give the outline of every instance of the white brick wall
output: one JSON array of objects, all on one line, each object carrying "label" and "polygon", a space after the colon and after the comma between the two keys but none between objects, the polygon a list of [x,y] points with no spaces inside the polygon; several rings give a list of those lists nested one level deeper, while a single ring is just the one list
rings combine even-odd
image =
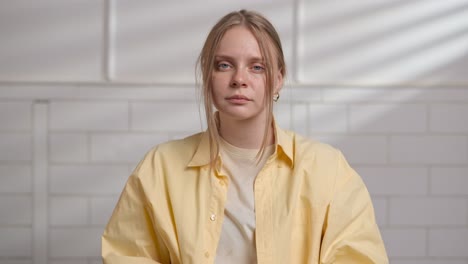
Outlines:
[{"label": "white brick wall", "polygon": [[[204,112],[201,104],[186,102],[133,102],[130,107],[131,111],[131,131],[153,131],[157,132],[186,131],[200,131],[202,128],[202,122],[200,122],[200,116],[204,116]],[[180,120],[185,120],[184,122],[180,122]],[[196,110],[200,108],[200,112]]]},{"label": "white brick wall", "polygon": [[22,132],[20,133],[0,133],[0,161],[30,161],[31,159],[32,147],[31,134]]},{"label": "white brick wall", "polygon": [[422,259],[403,260],[397,260],[392,262],[392,264],[465,264],[468,263],[464,260],[460,260],[442,259],[443,260],[424,259],[420,258]]},{"label": "white brick wall", "polygon": [[425,135],[421,136],[391,136],[390,155],[391,161],[395,163],[413,164],[466,164],[468,159],[467,136],[446,136]]},{"label": "white brick wall", "polygon": [[309,126],[309,131],[313,131],[315,133],[325,133],[329,132],[336,133],[345,133],[347,129],[347,110],[345,105],[330,105],[332,104],[323,105],[309,104],[309,109],[308,107],[309,115],[308,113],[309,118],[308,122]]},{"label": "white brick wall", "polygon": [[387,195],[391,196],[410,195],[424,195],[428,193],[429,182],[427,169],[419,167],[398,167],[396,166],[392,167],[388,166],[384,167],[366,167],[360,166],[355,168],[360,174],[366,183],[367,186],[372,195]]},{"label": "white brick wall", "polygon": [[1,80],[14,81],[20,80],[33,81],[92,81],[101,80],[101,65],[103,30],[102,23],[103,5],[104,1],[82,0],[69,4],[56,0],[32,1],[21,0],[1,3],[0,12],[2,19],[0,30],[4,36],[10,36],[4,39],[0,51],[0,59],[2,63],[0,67],[0,76]]},{"label": "white brick wall", "polygon": [[91,224],[94,225],[104,226],[106,224],[110,217],[112,213],[114,205],[117,203],[118,198],[117,194],[116,196],[108,197],[96,197],[91,200]]},{"label": "white brick wall", "polygon": [[[2,125],[0,129],[2,131],[27,131],[31,129],[32,124],[31,119],[32,121],[32,111],[30,102],[16,102],[0,102],[0,122]],[[15,113],[16,119],[11,120],[11,113]]]},{"label": "white brick wall", "polygon": [[468,218],[468,204],[465,198],[419,198],[391,198],[389,205],[390,225],[399,226],[462,226],[466,225]]},{"label": "white brick wall", "polygon": [[421,228],[390,228],[386,229],[381,229],[383,238],[386,243],[386,247],[389,257],[422,257],[427,255],[426,249],[427,241],[427,235],[425,230]]},{"label": "white brick wall", "polygon": [[386,136],[364,135],[356,135],[344,136],[328,135],[326,136],[312,136],[312,138],[328,143],[338,148],[343,151],[348,161],[354,164],[383,164],[387,162],[387,151],[388,145]]},{"label": "white brick wall", "polygon": [[0,165],[0,176],[1,182],[0,189],[0,193],[28,193],[32,191],[32,184],[31,167],[28,165],[20,165],[13,164],[9,165]]},{"label": "white brick wall", "polygon": [[[233,1],[222,2],[211,0],[204,0],[203,4],[196,2],[188,2],[180,3],[174,2],[161,4],[150,0],[141,0],[137,2],[129,0],[115,1],[115,58],[114,73],[117,80],[143,81],[169,83],[174,82],[193,82],[194,72],[194,63],[203,44],[204,39],[210,28],[221,16],[230,11],[246,7],[260,10],[270,17],[284,39],[284,49],[287,62],[292,65],[292,35],[291,26],[293,22],[293,1],[283,1],[277,0],[268,2],[258,1],[253,3]],[[161,25],[171,25],[170,29]],[[176,30],[179,34],[173,34]]]},{"label": "white brick wall", "polygon": [[429,256],[443,256],[450,257],[448,256],[459,257],[468,257],[468,228],[459,228],[441,229],[437,228],[429,231]]},{"label": "white brick wall", "polygon": [[194,63],[208,30],[222,14],[241,7],[255,9],[269,16],[281,35],[289,73],[275,110],[276,120],[283,127],[338,147],[365,181],[373,199],[376,215],[392,264],[468,264],[468,74],[467,0],[441,1],[349,1],[345,2],[293,0],[222,2],[210,0],[194,3],[118,0],[84,0],[69,2],[54,0],[34,1],[0,1],[0,35],[5,36],[0,43],[0,212],[0,264],[99,264],[100,236],[129,174],[137,163],[150,148],[169,139],[182,138],[205,127],[203,108],[199,110],[198,95],[194,80]]},{"label": "white brick wall", "polygon": [[91,135],[90,152],[92,162],[126,162],[135,163],[153,146],[168,140],[169,138],[168,133],[147,132],[145,133],[109,133],[93,134]]},{"label": "white brick wall", "polygon": [[51,249],[50,254],[52,258],[77,257],[87,257],[91,256],[96,257],[100,255],[100,246],[101,240],[99,235],[102,231],[102,228],[52,228],[50,232],[50,240],[49,240]]},{"label": "white brick wall", "polygon": [[86,197],[59,196],[52,196],[50,199],[50,226],[61,226],[68,225],[72,226],[77,225],[84,225],[88,224],[88,201]]},{"label": "white brick wall", "polygon": [[50,117],[50,121],[49,125],[51,130],[56,131],[128,131],[128,125],[129,121],[128,112],[128,102],[104,102],[100,101],[96,102],[62,102],[51,102],[49,111]]},{"label": "white brick wall", "polygon": [[123,165],[55,165],[50,167],[49,184],[49,189],[50,193],[59,194],[113,194],[120,193],[122,187],[126,181],[128,176],[127,171],[127,167]]},{"label": "white brick wall", "polygon": [[465,122],[468,115],[468,105],[464,104],[439,104],[431,106],[431,131],[438,132],[457,132],[464,133],[468,132],[468,122]]},{"label": "white brick wall", "polygon": [[431,192],[435,194],[456,195],[468,195],[468,176],[468,167],[460,167],[438,168],[436,167],[431,170],[431,179],[432,183],[431,188]]},{"label": "white brick wall", "polygon": [[410,105],[388,104],[364,104],[360,105],[352,105],[350,108],[350,114],[349,118],[350,122],[350,128],[351,132],[364,133],[371,133],[375,132],[386,133],[399,133],[424,132],[426,129],[427,118],[426,107],[423,105]]},{"label": "white brick wall", "polygon": [[7,260],[0,260],[0,264],[32,264],[32,261],[26,260],[17,260],[9,259]]},{"label": "white brick wall", "polygon": [[52,162],[84,163],[89,162],[89,143],[88,145],[89,136],[85,133],[59,133],[51,132],[49,138],[49,144],[50,148],[49,157]]},{"label": "white brick wall", "polygon": [[4,212],[0,216],[0,225],[30,225],[32,222],[32,197],[29,195],[2,195],[0,199],[0,212]]},{"label": "white brick wall", "polygon": [[31,242],[32,238],[32,232],[31,228],[27,227],[2,227],[0,230],[0,237],[3,239],[0,239],[0,255],[3,257],[31,257],[32,250],[32,246]]}]

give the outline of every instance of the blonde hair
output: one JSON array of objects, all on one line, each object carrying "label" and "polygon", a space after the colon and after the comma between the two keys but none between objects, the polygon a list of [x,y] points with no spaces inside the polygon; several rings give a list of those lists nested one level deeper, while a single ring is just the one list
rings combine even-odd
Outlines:
[{"label": "blonde hair", "polygon": [[267,141],[269,130],[273,121],[273,107],[272,105],[273,91],[277,83],[276,73],[279,71],[284,77],[286,72],[286,67],[280,39],[273,25],[262,15],[253,11],[242,10],[229,13],[220,19],[214,26],[209,33],[197,61],[197,70],[201,70],[201,78],[202,84],[201,88],[203,97],[210,145],[210,158],[212,166],[219,153],[219,147],[220,137],[218,129],[218,122],[214,114],[213,99],[212,74],[214,70],[215,62],[215,53],[224,34],[230,29],[235,26],[242,26],[250,30],[257,40],[265,66],[265,85],[266,89],[264,102],[267,110],[267,120],[265,127],[263,140],[257,158],[260,159],[268,143]]}]

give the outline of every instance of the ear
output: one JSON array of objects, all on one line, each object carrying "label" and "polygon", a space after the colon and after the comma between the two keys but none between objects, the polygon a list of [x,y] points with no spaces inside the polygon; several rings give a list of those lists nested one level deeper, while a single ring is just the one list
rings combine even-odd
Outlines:
[{"label": "ear", "polygon": [[281,70],[280,68],[277,72],[276,77],[276,84],[274,89],[274,93],[273,94],[279,93],[283,86],[283,73],[282,75]]}]

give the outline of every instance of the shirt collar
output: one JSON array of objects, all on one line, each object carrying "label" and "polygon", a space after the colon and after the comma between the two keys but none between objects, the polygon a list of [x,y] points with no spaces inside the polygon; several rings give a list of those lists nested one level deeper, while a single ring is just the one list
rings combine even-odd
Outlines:
[{"label": "shirt collar", "polygon": [[[289,161],[291,167],[293,167],[294,162],[293,147],[293,135],[283,130],[277,125],[275,120],[273,119],[274,126],[275,140],[276,149],[275,153],[280,157],[280,151],[285,154],[286,157]],[[190,167],[198,167],[208,165],[210,162],[210,152],[209,135],[207,130],[201,134],[201,137],[199,143],[194,155],[190,161],[187,166]]]},{"label": "shirt collar", "polygon": [[199,144],[196,150],[194,155],[190,161],[187,166],[190,167],[195,167],[207,165],[210,163],[210,151],[209,136],[208,131],[206,131],[201,134],[201,138],[199,142]]},{"label": "shirt collar", "polygon": [[291,167],[293,167],[294,163],[293,146],[294,148],[294,139],[292,134],[287,132],[283,130],[274,122],[275,132],[275,136],[276,152],[279,156],[280,150],[281,150],[289,161]]}]

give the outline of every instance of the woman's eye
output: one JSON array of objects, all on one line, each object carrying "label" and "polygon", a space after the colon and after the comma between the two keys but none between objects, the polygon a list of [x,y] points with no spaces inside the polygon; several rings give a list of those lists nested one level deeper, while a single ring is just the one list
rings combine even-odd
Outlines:
[{"label": "woman's eye", "polygon": [[254,65],[253,68],[254,71],[263,71],[264,69],[264,67],[259,65]]},{"label": "woman's eye", "polygon": [[223,70],[227,69],[231,66],[229,64],[225,63],[218,63],[218,69]]}]

